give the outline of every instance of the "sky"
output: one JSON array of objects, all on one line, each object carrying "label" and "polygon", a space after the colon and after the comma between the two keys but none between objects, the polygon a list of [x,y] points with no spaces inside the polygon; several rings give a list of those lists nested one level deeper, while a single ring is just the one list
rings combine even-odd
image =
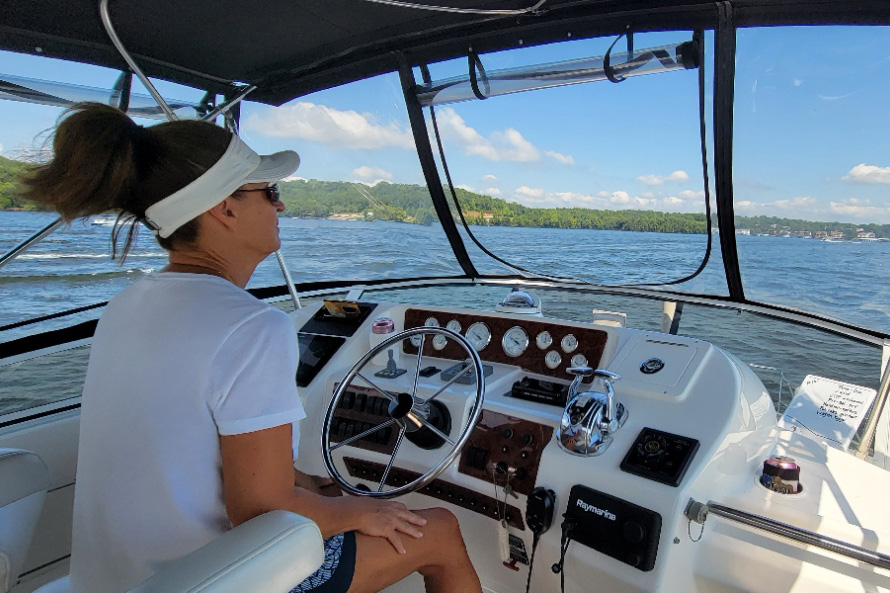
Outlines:
[{"label": "sky", "polygon": [[[699,136],[697,71],[691,70],[637,76],[618,84],[602,81],[436,107],[436,116],[452,178],[456,186],[534,207],[630,208],[677,212],[703,212],[703,181]],[[829,221],[890,223],[890,133],[887,110],[890,81],[890,32],[879,27],[741,29],[738,36],[734,160],[736,213]],[[242,136],[260,153],[294,148],[302,155],[298,178],[424,184],[397,75],[390,74],[301,97],[279,108],[246,102],[242,110]],[[59,109],[0,100],[0,154],[14,159],[37,149],[59,114]],[[0,73],[110,89],[119,73],[108,69],[0,52]],[[481,56],[487,71],[603,55],[613,39],[575,41]],[[636,35],[636,50],[690,40],[689,32]],[[197,101],[203,92],[159,81],[158,87],[167,98]],[[466,72],[466,59],[430,66],[434,81]],[[710,114],[712,37],[707,36],[706,99]],[[135,81],[134,92],[144,92]],[[623,41],[613,51],[623,51]]]}]

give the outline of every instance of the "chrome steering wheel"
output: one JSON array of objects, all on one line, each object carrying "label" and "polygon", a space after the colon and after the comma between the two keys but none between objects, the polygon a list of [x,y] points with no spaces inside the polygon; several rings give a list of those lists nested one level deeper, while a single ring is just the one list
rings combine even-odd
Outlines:
[{"label": "chrome steering wheel", "polygon": [[[381,498],[390,498],[418,490],[429,484],[455,460],[468,440],[482,410],[484,399],[484,372],[478,353],[463,336],[446,328],[425,326],[407,330],[393,335],[369,350],[350,370],[336,388],[326,413],[322,430],[322,453],[328,472],[342,490],[354,495]],[[333,452],[389,427],[398,427],[398,435],[376,491],[363,490],[347,482],[335,466]],[[332,442],[332,428],[336,411],[344,395],[358,379],[388,401],[386,413],[387,419],[371,428],[337,442]],[[407,434],[426,427],[449,447],[439,462],[411,482],[386,490],[387,480],[400,448]],[[423,354],[426,336],[443,335],[463,348],[467,355],[462,369],[437,389],[424,398],[417,393],[424,358]],[[362,372],[374,356],[392,347],[401,348],[401,341],[419,336],[418,354],[411,385],[407,385],[404,379],[371,380]],[[467,376],[476,383],[468,396],[474,399],[467,420],[455,438],[435,426],[430,417],[445,405],[436,399],[441,393]],[[411,378],[409,372],[400,376]]]}]

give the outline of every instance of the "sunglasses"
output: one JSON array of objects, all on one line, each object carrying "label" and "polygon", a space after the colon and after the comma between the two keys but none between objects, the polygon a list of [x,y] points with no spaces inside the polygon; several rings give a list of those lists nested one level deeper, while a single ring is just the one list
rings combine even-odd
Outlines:
[{"label": "sunglasses", "polygon": [[277,205],[280,201],[280,194],[279,187],[277,185],[270,185],[264,188],[250,189],[246,190],[240,189],[232,193],[264,192],[267,200],[274,205]]}]

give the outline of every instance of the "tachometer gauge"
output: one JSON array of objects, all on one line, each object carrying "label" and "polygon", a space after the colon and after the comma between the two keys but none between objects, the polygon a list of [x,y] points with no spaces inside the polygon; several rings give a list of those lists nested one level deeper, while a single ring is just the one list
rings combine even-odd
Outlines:
[{"label": "tachometer gauge", "polygon": [[424,325],[428,327],[439,327],[440,325],[438,320],[434,317],[428,317],[425,322]]},{"label": "tachometer gauge", "polygon": [[525,351],[529,344],[529,337],[525,329],[515,326],[506,331],[502,339],[502,346],[505,353],[509,356],[514,357],[518,357]]},{"label": "tachometer gauge", "polygon": [[437,334],[433,337],[432,342],[434,349],[439,350],[444,349],[448,342],[447,336],[441,334]]},{"label": "tachometer gauge", "polygon": [[466,337],[470,343],[476,350],[481,352],[483,350],[487,347],[491,339],[491,332],[488,326],[482,322],[476,322],[469,327],[466,333]]},{"label": "tachometer gauge", "polygon": [[561,364],[562,360],[560,354],[554,350],[550,350],[545,356],[545,362],[546,366],[550,369],[555,369]]},{"label": "tachometer gauge", "polygon": [[578,346],[578,341],[576,337],[572,334],[567,334],[561,341],[561,346],[564,352],[569,353],[575,350]]},{"label": "tachometer gauge", "polygon": [[548,349],[553,343],[553,339],[551,335],[548,331],[542,331],[537,335],[536,340],[536,344],[539,349],[544,350]]},{"label": "tachometer gauge", "polygon": [[588,360],[584,355],[580,354],[575,354],[571,359],[571,367],[586,367],[588,364]]},{"label": "tachometer gauge", "polygon": [[457,333],[460,333],[462,329],[460,322],[454,319],[451,320],[446,323],[446,328]]}]

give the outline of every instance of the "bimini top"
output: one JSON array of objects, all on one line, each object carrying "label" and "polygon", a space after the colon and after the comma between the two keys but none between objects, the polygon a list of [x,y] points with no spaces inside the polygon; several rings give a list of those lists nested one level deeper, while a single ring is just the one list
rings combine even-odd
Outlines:
[{"label": "bimini top", "polygon": [[[303,94],[396,69],[395,51],[401,51],[411,66],[467,55],[470,48],[479,53],[566,39],[618,33],[632,21],[636,31],[685,27],[712,28],[731,10],[734,25],[840,22],[890,22],[884,0],[821,1],[817,0],[734,0],[730,3],[699,0],[289,0],[153,0],[149,2],[110,0],[109,11],[119,37],[147,75],[225,94],[244,84],[258,86],[249,99],[277,105]],[[126,70],[126,66],[107,36],[100,18],[98,0],[43,0],[39,2],[9,1],[0,3],[0,49],[66,59]],[[425,9],[435,4],[450,11]],[[514,11],[511,15],[478,11]]]}]

